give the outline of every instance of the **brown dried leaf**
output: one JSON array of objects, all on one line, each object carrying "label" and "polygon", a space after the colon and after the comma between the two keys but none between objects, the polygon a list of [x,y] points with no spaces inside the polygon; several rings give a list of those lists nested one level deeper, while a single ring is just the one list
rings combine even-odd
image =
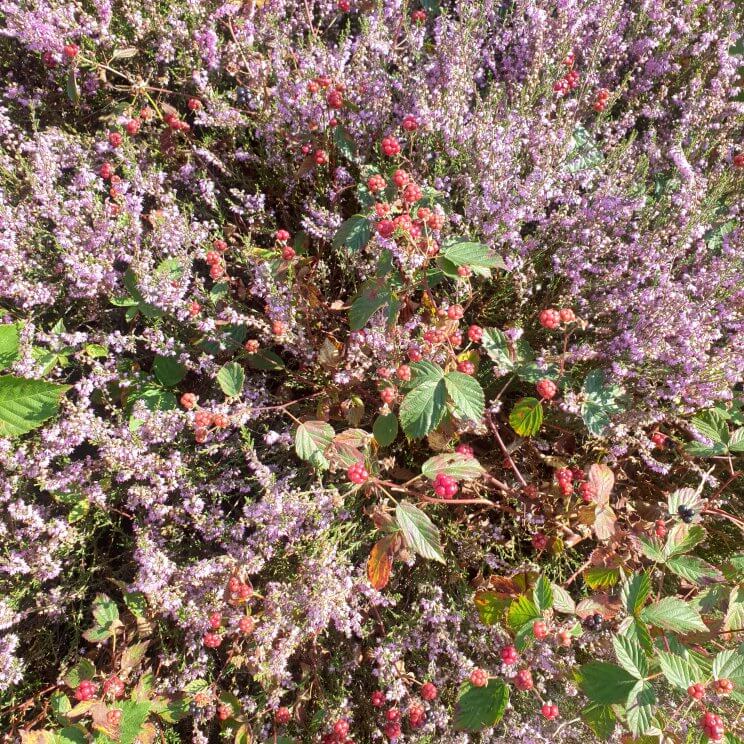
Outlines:
[{"label": "brown dried leaf", "polygon": [[367,576],[372,586],[379,591],[383,589],[389,581],[392,570],[392,555],[393,535],[389,535],[378,540],[373,547],[367,563]]},{"label": "brown dried leaf", "polygon": [[593,464],[590,468],[588,476],[588,482],[594,487],[594,500],[597,505],[605,505],[609,504],[609,499],[615,480],[613,471],[605,465],[601,464]]}]

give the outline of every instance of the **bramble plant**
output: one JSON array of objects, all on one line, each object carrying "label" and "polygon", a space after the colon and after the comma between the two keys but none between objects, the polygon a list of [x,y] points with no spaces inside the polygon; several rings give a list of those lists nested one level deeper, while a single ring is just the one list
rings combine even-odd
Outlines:
[{"label": "bramble plant", "polygon": [[744,176],[741,10],[734,2],[573,3],[430,0],[266,0],[145,3],[6,0],[2,3],[0,137],[0,722],[5,739],[30,744],[258,743],[289,744],[540,742],[742,743],[744,698],[744,554],[741,550],[744,434],[744,234],[740,223]]}]

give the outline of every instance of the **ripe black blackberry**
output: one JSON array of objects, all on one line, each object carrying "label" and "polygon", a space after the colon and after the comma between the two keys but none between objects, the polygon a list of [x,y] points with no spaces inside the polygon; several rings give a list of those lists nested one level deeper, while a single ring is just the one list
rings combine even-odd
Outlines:
[{"label": "ripe black blackberry", "polygon": [[598,613],[588,616],[584,621],[584,627],[590,630],[599,630],[601,627],[604,619],[602,615]]},{"label": "ripe black blackberry", "polygon": [[691,523],[694,517],[694,510],[686,505],[682,504],[678,507],[678,514],[681,520],[687,524]]}]

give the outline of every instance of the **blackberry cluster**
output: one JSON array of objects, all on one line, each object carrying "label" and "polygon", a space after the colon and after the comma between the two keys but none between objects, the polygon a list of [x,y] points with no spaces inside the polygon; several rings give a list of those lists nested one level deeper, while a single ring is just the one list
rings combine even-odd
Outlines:
[{"label": "blackberry cluster", "polygon": [[688,506],[681,504],[678,509],[678,514],[680,518],[683,522],[688,524],[692,522],[695,514],[694,510]]},{"label": "blackberry cluster", "polygon": [[601,628],[603,621],[603,616],[598,613],[585,618],[583,623],[585,628],[589,630],[598,630]]},{"label": "blackberry cluster", "polygon": [[244,106],[253,111],[258,110],[260,103],[249,88],[242,86],[238,86],[236,89],[236,101],[239,106]]}]

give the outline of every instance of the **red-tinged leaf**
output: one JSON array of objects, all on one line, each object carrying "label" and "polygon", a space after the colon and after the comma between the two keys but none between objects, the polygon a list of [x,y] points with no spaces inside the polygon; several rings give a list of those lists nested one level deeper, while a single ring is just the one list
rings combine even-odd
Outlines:
[{"label": "red-tinged leaf", "polygon": [[594,487],[594,500],[599,505],[605,505],[609,503],[610,494],[614,485],[614,475],[612,470],[604,464],[593,464],[590,469],[588,475],[588,482]]},{"label": "red-tinged leaf", "polygon": [[526,591],[511,578],[502,576],[492,575],[488,581],[488,589],[502,598],[506,599],[515,598]]},{"label": "red-tinged leaf", "polygon": [[393,543],[395,539],[395,535],[389,535],[379,539],[372,549],[367,564],[367,575],[371,585],[380,592],[388,583],[391,575],[392,567],[392,551]]},{"label": "red-tinged leaf", "polygon": [[594,531],[598,540],[608,540],[614,535],[615,531],[616,515],[612,508],[608,505],[598,506],[595,512]]}]

